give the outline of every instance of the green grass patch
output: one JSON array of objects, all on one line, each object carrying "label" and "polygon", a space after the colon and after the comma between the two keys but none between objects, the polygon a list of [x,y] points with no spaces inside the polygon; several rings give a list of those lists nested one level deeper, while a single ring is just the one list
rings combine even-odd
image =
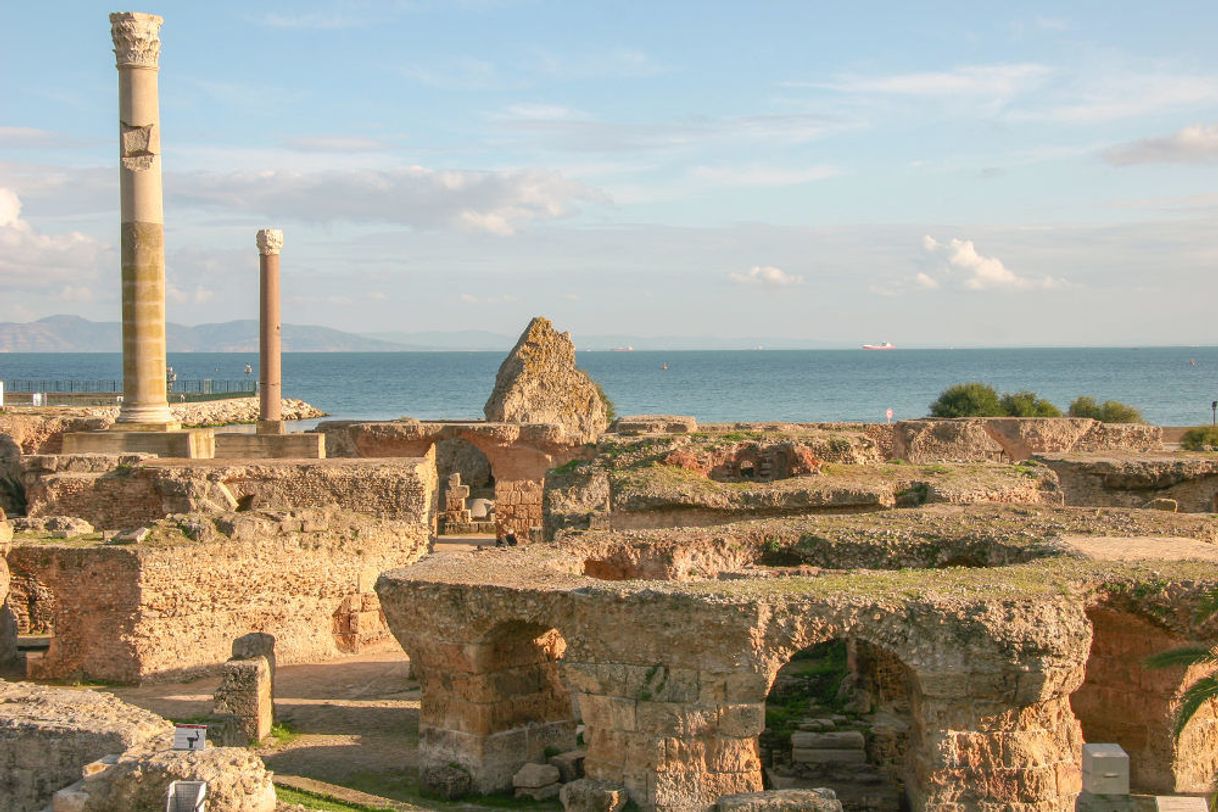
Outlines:
[{"label": "green grass patch", "polygon": [[326,812],[391,812],[389,807],[376,807],[339,801],[309,792],[282,786],[276,786],[276,796],[280,802],[300,805],[312,810],[322,810]]}]

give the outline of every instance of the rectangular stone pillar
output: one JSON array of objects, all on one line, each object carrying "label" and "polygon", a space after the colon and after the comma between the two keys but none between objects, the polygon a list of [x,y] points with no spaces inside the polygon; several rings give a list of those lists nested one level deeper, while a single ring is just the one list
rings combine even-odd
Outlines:
[{"label": "rectangular stone pillar", "polygon": [[159,31],[163,18],[149,13],[123,12],[109,15],[119,78],[120,162],[122,313],[124,399],[115,428],[125,431],[160,431],[180,428],[169,409],[166,393],[165,272],[158,80],[160,42]]}]

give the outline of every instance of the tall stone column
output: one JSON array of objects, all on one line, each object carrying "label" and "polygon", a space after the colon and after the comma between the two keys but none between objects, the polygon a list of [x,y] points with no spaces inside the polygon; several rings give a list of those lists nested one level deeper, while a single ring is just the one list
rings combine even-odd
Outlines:
[{"label": "tall stone column", "polygon": [[125,430],[169,430],[179,428],[169,408],[166,393],[165,279],[162,177],[160,151],[158,87],[159,30],[164,18],[147,13],[123,12],[109,15],[119,78],[121,244],[124,401],[115,428]]},{"label": "tall stone column", "polygon": [[283,231],[275,229],[263,229],[257,232],[256,240],[260,255],[260,369],[259,376],[260,406],[259,433],[277,434],[283,431],[281,411],[282,384],[281,375],[280,267],[280,254],[283,244]]}]

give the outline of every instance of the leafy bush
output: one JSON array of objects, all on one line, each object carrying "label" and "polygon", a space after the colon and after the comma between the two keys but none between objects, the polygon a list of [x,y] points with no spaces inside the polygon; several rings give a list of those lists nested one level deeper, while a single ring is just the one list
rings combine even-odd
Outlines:
[{"label": "leafy bush", "polygon": [[1017,417],[1061,417],[1061,412],[1055,405],[1048,401],[1040,398],[1034,392],[1024,391],[1002,395],[1000,403],[1006,415]]},{"label": "leafy bush", "polygon": [[959,417],[1004,416],[1004,412],[997,392],[989,385],[977,381],[950,387],[942,392],[936,401],[930,405],[930,416],[945,418]]},{"label": "leafy bush", "polygon": [[1218,450],[1218,426],[1199,426],[1186,431],[1179,442],[1182,448],[1193,451],[1205,451]]},{"label": "leafy bush", "polygon": [[1120,402],[1112,400],[1099,404],[1092,398],[1088,396],[1080,396],[1071,403],[1068,412],[1070,417],[1091,418],[1107,423],[1140,423],[1144,422],[1142,415],[1136,408]]}]

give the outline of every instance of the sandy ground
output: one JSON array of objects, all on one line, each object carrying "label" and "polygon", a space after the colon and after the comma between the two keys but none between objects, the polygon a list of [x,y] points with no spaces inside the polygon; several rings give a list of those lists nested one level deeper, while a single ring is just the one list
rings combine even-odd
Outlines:
[{"label": "sandy ground", "polygon": [[[269,768],[278,773],[306,776],[391,797],[414,794],[416,777],[420,693],[417,683],[409,678],[409,660],[396,643],[391,643],[354,656],[316,664],[281,665],[276,671],[275,700],[277,719],[296,736],[286,743],[272,742],[259,750]],[[149,684],[106,689],[125,700],[171,719],[179,720],[208,715],[211,711],[212,694],[220,681],[218,675],[186,682]],[[494,536],[438,537],[434,554],[465,552],[494,544]]]},{"label": "sandy ground", "polygon": [[1089,557],[1098,560],[1128,561],[1133,560],[1173,560],[1218,561],[1218,546],[1194,539],[1171,537],[1105,537],[1063,536],[1062,542]]},{"label": "sandy ground", "polygon": [[[360,785],[370,789],[393,789],[395,784],[413,785],[417,751],[419,699],[418,684],[408,678],[409,661],[397,646],[324,663],[280,666],[276,675],[276,709],[279,720],[298,736],[285,745],[272,744],[259,750],[269,768],[277,772],[310,776],[335,783]],[[185,719],[211,713],[211,696],[218,683],[218,677],[208,677],[185,683],[159,683],[109,689],[122,699],[172,719]]]}]

